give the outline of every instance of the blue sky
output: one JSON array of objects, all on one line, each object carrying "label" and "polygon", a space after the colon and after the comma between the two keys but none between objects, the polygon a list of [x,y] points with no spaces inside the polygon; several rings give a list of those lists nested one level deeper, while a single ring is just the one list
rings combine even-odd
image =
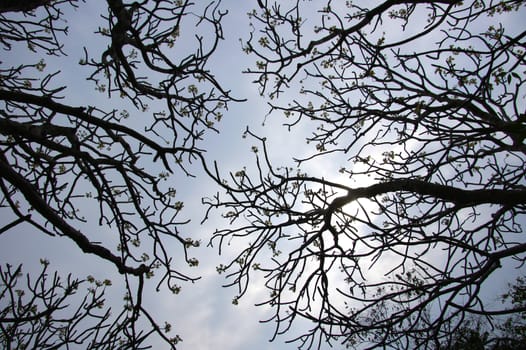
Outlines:
[{"label": "blue sky", "polygon": [[[218,190],[211,181],[199,173],[199,166],[192,168],[197,178],[187,178],[177,173],[169,180],[174,182],[181,200],[185,202],[185,210],[180,216],[193,219],[183,230],[193,238],[202,240],[202,247],[194,251],[200,263],[198,268],[181,267],[193,277],[202,277],[195,283],[181,283],[182,289],[180,294],[175,296],[170,292],[163,291],[145,296],[145,303],[160,323],[167,321],[173,324],[173,335],[178,334],[184,339],[177,348],[184,349],[252,349],[256,350],[275,349],[294,349],[293,345],[283,345],[281,341],[270,344],[267,340],[272,336],[273,326],[268,324],[260,324],[259,320],[270,316],[266,310],[254,306],[267,292],[263,290],[262,284],[255,284],[248,295],[236,307],[231,302],[236,293],[235,289],[223,289],[224,277],[215,271],[220,262],[226,263],[227,256],[218,257],[216,247],[206,247],[218,221],[210,220],[204,225],[199,224],[204,214],[201,198]],[[209,133],[200,147],[207,148],[209,161],[216,160],[226,172],[243,166],[245,159],[251,156],[250,143],[242,138],[242,133],[248,124],[260,131],[268,107],[263,99],[259,98],[256,86],[250,83],[251,77],[241,74],[242,70],[250,65],[251,58],[241,52],[241,46],[238,39],[245,36],[248,26],[246,14],[250,8],[249,2],[228,0],[221,3],[230,12],[223,22],[225,37],[211,61],[210,68],[224,86],[231,90],[235,97],[246,98],[251,102],[231,105],[219,127],[221,134]],[[3,236],[0,248],[3,263],[8,262],[13,265],[23,263],[24,273],[38,272],[40,268],[39,258],[48,259],[51,263],[50,269],[59,271],[64,276],[70,273],[81,278],[92,275],[101,280],[109,278],[114,284],[105,291],[110,304],[113,299],[117,309],[121,304],[124,291],[121,279],[113,267],[96,257],[82,254],[72,241],[45,236],[29,226],[21,225]],[[98,55],[97,47],[106,43],[92,33],[105,23],[99,17],[107,10],[104,3],[90,1],[80,5],[78,10],[67,11],[69,34],[64,40],[66,57],[44,57],[46,64],[45,72],[61,71],[56,84],[66,85],[64,102],[73,105],[93,105],[109,108],[126,108],[131,112],[130,122],[144,117],[116,97],[108,101],[105,95],[95,91],[93,83],[85,80],[91,69],[77,65],[83,55],[83,46],[90,48],[90,54]],[[23,48],[14,50],[2,59],[6,63],[35,63],[41,56],[28,54]],[[97,224],[95,220],[88,223],[87,228],[92,237],[109,237],[112,229]],[[278,138],[272,148],[277,150],[283,147],[290,149],[296,143],[289,138]],[[182,27],[180,37],[192,36],[195,29]],[[3,220],[7,222],[11,215],[2,211]],[[88,218],[92,208],[85,207],[83,210]],[[151,110],[155,110],[156,106],[152,101]],[[271,123],[274,127],[279,127],[279,123]]]},{"label": "blue sky", "polygon": [[[183,338],[180,349],[278,350],[295,349],[296,345],[283,343],[294,335],[295,330],[269,344],[274,329],[272,323],[262,324],[258,321],[270,317],[269,310],[253,305],[264,300],[267,295],[261,276],[255,277],[247,295],[239,301],[239,305],[233,305],[232,300],[236,294],[236,288],[225,289],[221,287],[226,282],[223,275],[216,273],[216,267],[221,263],[228,263],[230,255],[236,253],[236,241],[221,256],[217,256],[217,247],[205,247],[215,228],[226,224],[215,216],[202,225],[201,220],[204,214],[201,198],[216,193],[217,187],[200,172],[198,166],[193,166],[197,178],[188,178],[176,173],[170,181],[174,181],[178,194],[186,206],[181,217],[193,220],[183,230],[194,239],[200,239],[204,244],[194,252],[200,263],[198,268],[181,267],[188,273],[202,278],[193,284],[182,283],[182,291],[177,297],[168,292],[152,293],[145,297],[145,304],[160,322],[167,321],[173,324],[174,332]],[[255,141],[241,137],[247,125],[257,133],[268,138],[270,154],[274,162],[281,165],[293,165],[291,157],[307,154],[310,150],[305,147],[304,136],[309,132],[307,128],[297,127],[291,132],[282,126],[279,116],[274,115],[266,117],[269,108],[265,99],[260,97],[252,76],[241,74],[242,70],[252,65],[254,58],[242,53],[239,38],[247,39],[249,28],[246,14],[252,7],[250,1],[223,0],[222,6],[230,11],[223,23],[225,38],[212,60],[210,68],[219,80],[235,97],[246,98],[247,102],[231,105],[219,127],[220,134],[208,133],[200,147],[206,148],[209,161],[216,160],[224,174],[252,164],[253,156],[251,148]],[[83,256],[74,244],[66,240],[47,237],[29,227],[21,226],[16,231],[3,236],[0,251],[3,260],[12,263],[23,262],[26,272],[37,269],[39,258],[48,258],[51,262],[51,267],[65,273],[72,272],[82,277],[91,274],[100,279],[109,278],[116,282],[108,290],[108,297],[119,301],[122,296],[122,291],[113,267],[92,256]],[[89,1],[80,5],[80,9],[72,12],[69,19],[70,33],[65,42],[68,57],[55,60],[46,58],[48,71],[63,70],[60,78],[67,87],[65,103],[76,104],[101,105],[110,108],[129,108],[116,105],[115,99],[108,101],[105,95],[96,92],[92,84],[84,79],[89,71],[79,67],[77,63],[82,54],[82,46],[95,47],[99,44],[91,32],[96,31],[99,11],[105,9],[99,2]],[[349,181],[337,171],[345,160],[340,158],[329,158],[323,162],[307,163],[306,168],[317,176],[343,181]],[[110,229],[93,224],[94,235],[106,236],[112,233]],[[31,63],[35,57],[18,55],[14,52],[6,60],[26,60]],[[505,274],[495,275],[494,286],[503,287]],[[130,122],[141,116],[134,112],[130,117]],[[487,291],[488,295],[499,294],[498,288],[494,291]],[[183,38],[187,28],[181,28]],[[152,103],[152,110],[157,107]],[[84,208],[89,213],[91,208]]]}]

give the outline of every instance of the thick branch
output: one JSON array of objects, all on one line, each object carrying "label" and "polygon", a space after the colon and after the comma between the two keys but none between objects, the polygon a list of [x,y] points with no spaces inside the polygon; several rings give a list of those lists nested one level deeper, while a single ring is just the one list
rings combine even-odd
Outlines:
[{"label": "thick branch", "polygon": [[512,206],[522,204],[526,204],[526,190],[481,189],[473,190],[465,190],[450,186],[432,183],[414,179],[400,179],[380,183],[369,186],[349,190],[347,195],[335,199],[331,204],[329,209],[334,209],[339,208],[359,198],[371,198],[383,194],[400,191],[407,192],[411,192],[419,195],[430,196],[462,206],[474,206],[482,204],[498,204],[508,206]]},{"label": "thick branch", "polygon": [[41,6],[44,6],[49,4],[53,1],[49,0],[26,0],[22,1],[18,0],[4,0],[0,2],[0,13],[9,12],[28,12],[33,10]]},{"label": "thick branch", "polygon": [[91,243],[87,237],[69,224],[52,209],[48,205],[40,195],[34,185],[33,185],[19,174],[13,170],[4,157],[0,157],[0,177],[6,180],[22,193],[30,205],[47,220],[64,234],[75,242],[83,252],[94,254],[104,259],[112,262],[118,269],[120,273],[126,273],[139,276],[148,271],[148,267],[143,264],[136,268],[126,266],[122,259],[114,255],[111,251],[104,247]]},{"label": "thick branch", "polygon": [[94,117],[83,107],[74,107],[53,101],[50,97],[34,95],[19,91],[9,91],[0,89],[0,100],[10,101],[31,104],[50,109],[50,110],[67,115],[76,117],[81,120],[104,129],[109,129],[124,133],[143,143],[157,152],[154,161],[160,156],[166,169],[170,169],[166,156],[167,153],[174,153],[178,151],[189,150],[181,148],[165,148],[150,139],[142,133],[136,131],[121,124],[111,122]]}]

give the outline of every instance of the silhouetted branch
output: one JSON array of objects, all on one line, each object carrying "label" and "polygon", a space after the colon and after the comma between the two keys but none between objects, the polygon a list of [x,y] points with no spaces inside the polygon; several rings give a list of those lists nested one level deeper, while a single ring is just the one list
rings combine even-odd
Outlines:
[{"label": "silhouetted branch", "polygon": [[[208,131],[218,132],[216,127],[229,103],[236,101],[210,71],[208,61],[214,55],[223,36],[221,23],[226,13],[217,1],[197,5],[189,1],[132,1],[108,0],[102,14],[104,23],[97,32],[107,43],[107,47],[85,48],[79,66],[92,69],[87,78],[94,83],[96,91],[106,93],[110,99],[102,101],[86,93],[84,105],[73,105],[65,86],[57,86],[61,72],[48,72],[47,55],[66,56],[64,45],[69,30],[65,24],[72,7],[82,12],[82,2],[71,0],[53,1],[0,2],[0,43],[4,53],[0,75],[0,207],[11,222],[0,229],[3,237],[23,223],[28,227],[57,239],[67,237],[76,243],[79,254],[89,253],[114,266],[122,275],[126,290],[124,305],[102,305],[102,295],[90,292],[76,310],[68,306],[73,285],[66,285],[63,298],[53,304],[52,296],[64,287],[57,277],[50,281],[44,271],[37,279],[40,290],[31,284],[20,289],[28,296],[27,309],[37,300],[49,307],[33,312],[17,313],[14,282],[6,286],[0,298],[8,298],[8,306],[0,315],[3,346],[7,348],[58,348],[76,345],[85,348],[148,348],[160,340],[173,349],[180,340],[179,336],[167,337],[169,327],[160,325],[144,306],[143,295],[150,278],[155,280],[157,291],[164,287],[176,294],[181,288],[177,283],[199,279],[181,269],[181,265],[196,266],[199,262],[188,253],[199,241],[180,232],[180,227],[189,221],[179,217],[185,205],[180,199],[171,174],[192,176],[189,168],[192,162],[203,159],[200,143]],[[18,278],[8,271],[4,278],[14,281]],[[105,283],[90,278],[89,283],[101,286]],[[100,236],[97,224],[109,232]],[[152,108],[147,104],[150,100],[157,101]],[[128,117],[141,116],[130,123]],[[26,55],[28,59],[18,60],[19,55]]]},{"label": "silhouetted branch", "polygon": [[[262,304],[273,307],[274,336],[291,333],[294,326],[307,324],[293,339],[301,349],[317,349],[336,342],[356,348],[440,348],[470,314],[484,315],[489,321],[510,310],[506,306],[488,311],[481,293],[500,269],[522,266],[526,260],[526,242],[521,238],[526,210],[526,128],[522,98],[526,92],[524,75],[526,31],[516,26],[524,12],[524,2],[398,1],[385,1],[372,5],[354,2],[296,2],[289,4],[258,0],[258,8],[249,13],[253,28],[242,50],[255,56],[255,66],[245,72],[254,76],[262,94],[272,99],[268,118],[282,117],[289,132],[314,126],[306,141],[314,148],[307,156],[295,159],[299,168],[275,166],[264,137],[247,130],[246,135],[256,140],[254,164],[224,176],[216,169],[212,175],[225,191],[203,200],[209,207],[206,218],[216,209],[228,223],[216,231],[210,243],[217,243],[220,252],[236,238],[243,247],[229,264],[218,266],[219,273],[227,272],[228,285],[238,287],[237,299],[245,294],[255,275],[264,279],[270,295]],[[324,168],[325,176],[302,170],[306,163]]]}]

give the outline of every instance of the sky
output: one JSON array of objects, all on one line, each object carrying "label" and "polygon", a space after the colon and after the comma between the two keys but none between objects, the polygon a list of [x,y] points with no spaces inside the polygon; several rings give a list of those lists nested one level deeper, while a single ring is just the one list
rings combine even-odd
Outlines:
[{"label": "sky", "polygon": [[[173,335],[178,334],[184,339],[177,349],[223,349],[238,350],[294,349],[293,345],[285,345],[280,341],[269,343],[273,330],[272,325],[258,323],[270,314],[262,308],[257,308],[253,305],[263,299],[267,292],[263,290],[262,284],[255,284],[248,295],[236,306],[231,303],[237,290],[223,288],[225,277],[217,273],[216,266],[227,262],[228,256],[218,256],[217,247],[206,247],[218,222],[212,219],[201,225],[204,213],[201,198],[215,193],[217,189],[211,181],[199,173],[199,166],[190,168],[197,174],[196,178],[187,178],[178,173],[169,181],[174,181],[179,195],[186,205],[182,217],[193,220],[184,229],[191,237],[202,241],[202,247],[196,250],[195,255],[199,260],[199,268],[186,268],[186,272],[201,279],[194,283],[181,283],[182,292],[175,296],[170,292],[153,293],[143,301],[159,322],[169,321],[173,326]],[[251,58],[241,52],[240,38],[246,36],[244,30],[249,27],[246,14],[250,8],[250,2],[227,0],[222,2],[222,7],[229,10],[229,14],[222,23],[225,37],[212,59],[210,68],[219,80],[235,97],[247,99],[245,103],[231,104],[221,123],[219,134],[209,133],[201,146],[206,149],[208,159],[217,161],[225,172],[242,167],[250,153],[251,143],[241,137],[248,124],[255,130],[263,130],[262,124],[268,111],[267,103],[259,96],[256,85],[251,84],[251,77],[241,74],[242,70],[251,64]],[[106,289],[107,300],[117,300],[117,306],[122,302],[123,286],[113,266],[96,257],[82,254],[73,242],[66,239],[55,239],[42,234],[27,225],[22,225],[2,236],[0,247],[1,263],[9,262],[12,266],[22,262],[24,273],[38,272],[40,268],[40,258],[49,259],[51,270],[56,270],[64,276],[70,273],[81,278],[92,275],[101,280],[109,278],[114,284]],[[69,34],[64,41],[67,57],[43,57],[46,62],[46,72],[60,70],[59,82],[66,86],[64,103],[75,105],[93,105],[111,108],[123,108],[94,90],[93,83],[85,80],[90,71],[77,64],[83,53],[84,46],[93,48],[104,44],[93,32],[105,22],[98,17],[107,9],[101,2],[87,1],[74,11],[67,11]],[[39,60],[39,55],[30,55],[25,50],[13,51],[1,59],[6,63],[33,63]],[[291,149],[300,147],[293,139],[277,137],[271,147],[277,155],[280,149]],[[94,235],[111,235],[111,230],[91,222]],[[182,28],[182,37],[192,34],[193,28]],[[136,112],[131,112],[130,120],[142,117]],[[281,127],[275,122],[266,122],[272,127]],[[3,210],[3,219],[7,222],[9,215]]]},{"label": "sky", "polygon": [[[171,322],[175,332],[184,339],[178,348],[202,350],[223,349],[282,350],[295,349],[296,345],[283,343],[295,333],[279,337],[272,343],[268,341],[273,335],[273,324],[258,322],[271,316],[269,310],[253,305],[264,300],[268,293],[265,289],[261,278],[255,278],[246,296],[240,300],[238,305],[233,305],[232,300],[236,294],[236,288],[221,288],[226,282],[224,276],[217,273],[216,266],[229,261],[229,256],[237,251],[235,242],[218,257],[217,246],[207,247],[207,243],[215,229],[225,224],[215,216],[201,225],[204,213],[201,198],[215,193],[218,189],[213,182],[200,174],[198,167],[193,167],[197,178],[186,178],[177,173],[173,180],[185,206],[182,216],[192,220],[184,229],[194,239],[200,239],[204,244],[194,252],[200,263],[197,269],[186,268],[186,272],[202,278],[193,284],[183,283],[181,293],[177,296],[164,292],[152,294],[150,298],[145,297],[145,304],[161,323],[165,320]],[[251,148],[255,141],[241,137],[247,126],[258,134],[268,138],[269,152],[274,163],[293,165],[291,157],[307,154],[310,150],[306,148],[304,138],[309,131],[307,127],[295,128],[292,132],[283,127],[280,118],[274,115],[268,116],[269,107],[266,100],[259,95],[257,85],[250,83],[254,78],[241,72],[253,64],[254,57],[243,54],[239,40],[248,38],[249,19],[246,14],[252,7],[252,1],[223,0],[222,6],[230,11],[223,23],[225,37],[211,61],[210,68],[223,85],[232,91],[233,96],[248,100],[243,103],[232,103],[219,126],[220,134],[209,133],[201,146],[206,149],[208,160],[216,160],[224,174],[240,169],[254,160]],[[3,235],[0,250],[2,261],[13,263],[23,262],[26,272],[38,267],[39,258],[49,258],[53,269],[85,276],[92,274],[100,279],[109,278],[116,282],[108,291],[108,296],[119,301],[122,291],[112,267],[92,256],[83,256],[74,244],[63,239],[53,239],[39,233],[28,227],[22,227],[7,235]],[[70,33],[65,42],[68,57],[55,61],[48,60],[48,70],[62,69],[61,78],[68,87],[66,91],[67,103],[74,104],[106,105],[108,99],[94,91],[92,83],[85,81],[86,71],[79,69],[77,63],[82,54],[82,46],[96,46],[97,42],[92,32],[96,30],[99,11],[104,8],[99,2],[89,1],[71,14],[69,21]],[[329,163],[317,162],[308,164],[307,169],[320,177],[344,180],[337,171],[342,164],[333,159]],[[33,58],[14,55],[5,60],[26,60],[30,63]],[[97,234],[109,234],[108,229],[94,225]]]}]

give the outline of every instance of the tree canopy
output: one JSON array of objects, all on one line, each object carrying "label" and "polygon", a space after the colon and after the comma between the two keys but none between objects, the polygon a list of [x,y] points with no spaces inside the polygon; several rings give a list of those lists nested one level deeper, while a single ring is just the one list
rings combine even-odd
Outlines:
[{"label": "tree canopy", "polygon": [[[231,104],[241,102],[218,77],[221,67],[212,63],[223,43],[228,1],[150,0],[106,0],[97,21],[100,25],[77,57],[68,52],[67,39],[69,17],[85,8],[83,0],[0,1],[0,214],[0,240],[24,229],[74,244],[76,254],[94,257],[119,274],[125,294],[121,305],[106,303],[107,289],[117,281],[97,277],[97,270],[85,277],[52,271],[52,259],[42,258],[37,274],[26,273],[21,265],[2,262],[0,269],[0,344],[6,348],[37,348],[144,349],[163,343],[173,349],[182,341],[169,322],[159,318],[146,305],[147,290],[180,292],[182,282],[199,279],[184,268],[200,265],[192,253],[201,241],[181,227],[187,223],[178,179],[197,174],[213,182],[217,191],[202,199],[202,212],[192,214],[219,226],[210,235],[210,245],[235,255],[233,259],[216,267],[237,290],[232,303],[237,305],[257,281],[263,280],[268,295],[259,305],[272,311],[273,340],[282,336],[300,349],[349,348],[437,349],[470,347],[511,348],[524,340],[525,291],[523,266],[526,256],[523,228],[526,216],[526,32],[523,24],[526,1],[330,1],[254,1],[241,47],[230,55],[248,55],[254,64],[245,71],[269,106],[265,120],[280,120],[293,140],[307,132],[305,153],[288,155],[292,161],[278,164],[271,129],[248,127],[242,136],[251,142],[252,159],[244,159],[235,170],[205,154],[206,136],[221,131],[217,125]],[[67,64],[100,94],[95,99],[71,85],[61,70],[51,70],[51,61]],[[508,293],[488,303],[487,289],[497,280]]]},{"label": "tree canopy", "polygon": [[509,285],[509,292],[502,295],[502,302],[508,302],[512,305],[516,312],[504,319],[502,323],[494,324],[485,322],[483,315],[478,315],[464,321],[461,327],[451,334],[451,339],[441,345],[440,349],[465,349],[482,350],[486,349],[497,350],[501,350],[524,349],[526,337],[526,314],[525,307],[526,288],[524,277],[518,277],[514,283]]},{"label": "tree canopy", "polygon": [[[298,1],[291,3],[260,1],[251,14],[252,30],[242,49],[255,57],[255,65],[248,70],[271,105],[269,119],[281,113],[292,134],[297,129],[308,128],[311,155],[296,158],[298,169],[274,164],[265,136],[247,129],[247,136],[254,139],[255,162],[225,178],[223,191],[205,201],[211,210],[220,210],[230,224],[218,229],[212,242],[223,248],[235,237],[246,245],[230,264],[219,266],[243,297],[255,276],[263,276],[270,297],[261,303],[274,309],[275,336],[286,333],[302,349],[317,349],[329,343],[361,348],[441,348],[472,314],[490,320],[525,310],[513,304],[487,305],[483,293],[498,271],[523,267],[526,248],[523,232],[526,204],[525,172],[526,160],[525,60],[524,1],[441,1],[318,2]],[[334,167],[320,176],[312,162]]]},{"label": "tree canopy", "polygon": [[[188,175],[186,168],[193,160],[202,160],[199,144],[205,133],[216,130],[214,124],[233,99],[207,67],[209,58],[216,50],[222,35],[222,21],[226,12],[213,2],[200,7],[189,1],[139,1],[108,0],[101,14],[103,23],[93,37],[105,43],[92,50],[86,47],[77,65],[91,72],[86,77],[97,91],[107,95],[107,101],[101,104],[99,99],[80,105],[71,103],[71,86],[63,86],[61,72],[49,71],[46,61],[69,54],[64,48],[68,17],[74,10],[83,11],[83,3],[75,0],[43,1],[4,1],[0,3],[0,43],[3,54],[0,75],[0,205],[5,223],[0,229],[2,236],[19,225],[29,225],[46,235],[68,238],[76,244],[79,253],[93,254],[110,264],[122,275],[126,290],[124,306],[104,306],[104,289],[113,282],[92,277],[77,279],[49,273],[49,260],[42,260],[43,268],[39,276],[29,276],[25,284],[21,266],[6,265],[0,272],[1,324],[0,342],[3,348],[58,348],[81,342],[87,348],[142,348],[150,344],[152,335],[166,341],[173,349],[181,337],[168,334],[171,324],[164,324],[143,307],[144,281],[157,273],[157,289],[164,287],[178,294],[178,282],[197,279],[178,270],[173,255],[192,267],[199,263],[186,251],[200,244],[190,236],[183,236],[179,230],[186,220],[178,217],[183,205],[176,195],[176,186],[164,180],[173,172]],[[97,222],[113,233],[103,241],[89,223]],[[143,115],[142,124],[128,123],[128,116]],[[175,55],[168,53],[183,39],[186,45]],[[88,295],[79,298],[81,284],[90,284]],[[149,110],[148,102],[154,100],[157,110]],[[31,63],[25,63],[23,58],[36,59]],[[179,37],[186,29],[186,38]]]}]

